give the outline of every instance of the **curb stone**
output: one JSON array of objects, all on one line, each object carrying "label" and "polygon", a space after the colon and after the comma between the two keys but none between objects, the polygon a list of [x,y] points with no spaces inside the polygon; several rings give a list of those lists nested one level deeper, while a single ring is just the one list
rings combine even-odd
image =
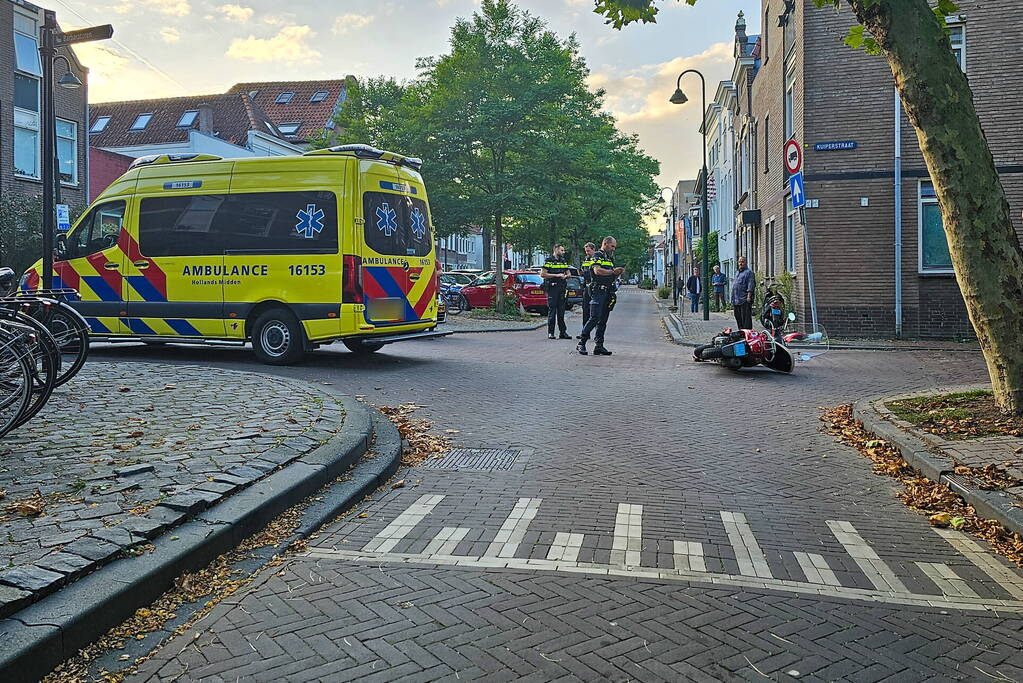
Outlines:
[{"label": "curb stone", "polygon": [[[375,423],[373,410],[354,399],[337,396],[347,416],[337,437],[188,521],[152,541],[156,552],[118,559],[98,571],[0,621],[0,639],[5,644],[0,655],[0,679],[12,683],[35,681],[135,612],[136,608],[150,604],[170,587],[178,575],[199,569],[255,532],[280,513],[322,488],[356,463],[369,447]],[[350,482],[350,500],[332,502],[332,509],[340,509],[361,499],[360,493],[378,481],[385,481],[397,468],[401,448],[366,462],[374,464],[372,477],[364,476]],[[396,436],[383,427],[383,444],[392,444]]]},{"label": "curb stone", "polygon": [[[954,474],[954,462],[952,458],[936,452],[938,448],[935,442],[922,435],[912,434],[898,423],[905,424],[884,407],[884,403],[906,397],[908,395],[894,395],[880,398],[862,399],[854,404],[853,417],[862,423],[866,430],[898,447],[904,460],[933,482],[946,485],[973,507],[981,516],[996,520],[1009,531],[1023,535],[1023,508],[1018,507],[1019,500],[1004,491],[983,490],[971,477]],[[927,395],[979,387],[971,386],[920,392],[915,395]]]}]

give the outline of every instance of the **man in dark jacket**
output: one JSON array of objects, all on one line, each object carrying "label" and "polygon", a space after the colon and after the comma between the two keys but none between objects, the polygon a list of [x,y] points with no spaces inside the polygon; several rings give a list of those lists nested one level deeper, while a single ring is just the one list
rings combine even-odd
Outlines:
[{"label": "man in dark jacket", "polygon": [[688,295],[691,300],[691,312],[696,314],[699,310],[699,306],[700,296],[702,292],[702,284],[700,276],[700,272],[698,268],[693,268],[692,275],[687,279],[686,288]]}]

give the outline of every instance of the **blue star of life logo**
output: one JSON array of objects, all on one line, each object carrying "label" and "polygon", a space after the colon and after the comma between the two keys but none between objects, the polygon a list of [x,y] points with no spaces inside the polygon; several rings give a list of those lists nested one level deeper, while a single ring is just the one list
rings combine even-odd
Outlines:
[{"label": "blue star of life logo", "polygon": [[427,229],[425,215],[419,207],[415,207],[411,215],[412,224],[410,225],[413,232],[418,239],[423,239]]},{"label": "blue star of life logo", "polygon": [[386,237],[390,237],[398,228],[396,220],[397,215],[387,202],[383,202],[376,210],[375,213],[377,217],[377,227],[384,233]]},{"label": "blue star of life logo", "polygon": [[323,219],[325,215],[323,209],[318,209],[315,204],[308,204],[305,210],[301,210],[296,214],[296,218],[300,221],[295,226],[295,231],[305,238],[312,239],[317,234],[321,232],[324,228]]}]

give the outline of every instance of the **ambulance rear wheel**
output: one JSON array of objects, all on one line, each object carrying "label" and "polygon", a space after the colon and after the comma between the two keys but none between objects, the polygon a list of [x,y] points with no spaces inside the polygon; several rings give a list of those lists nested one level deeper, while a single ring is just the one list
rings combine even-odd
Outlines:
[{"label": "ambulance rear wheel", "polygon": [[295,316],[288,310],[281,308],[275,308],[263,312],[255,321],[252,327],[252,346],[257,359],[264,363],[274,365],[286,365],[298,362],[304,357],[305,341],[303,328]]},{"label": "ambulance rear wheel", "polygon": [[373,353],[380,350],[384,345],[383,343],[357,339],[352,339],[348,340],[343,340],[343,343],[351,352],[363,355]]}]

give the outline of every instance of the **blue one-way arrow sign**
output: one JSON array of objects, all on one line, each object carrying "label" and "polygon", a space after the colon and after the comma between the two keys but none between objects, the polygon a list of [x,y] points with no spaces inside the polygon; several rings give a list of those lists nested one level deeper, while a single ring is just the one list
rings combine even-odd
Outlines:
[{"label": "blue one-way arrow sign", "polygon": [[789,179],[791,199],[793,208],[801,208],[805,206],[806,201],[803,176],[802,172],[798,172],[791,175]]}]

